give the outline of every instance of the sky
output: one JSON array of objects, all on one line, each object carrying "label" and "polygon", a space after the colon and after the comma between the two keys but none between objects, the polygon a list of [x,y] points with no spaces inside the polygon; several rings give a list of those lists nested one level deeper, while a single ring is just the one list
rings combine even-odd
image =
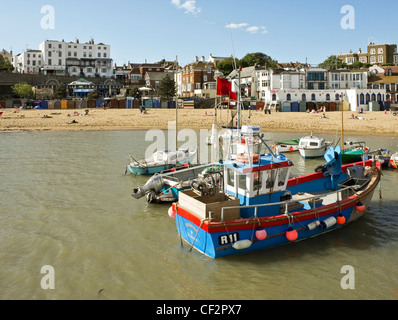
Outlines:
[{"label": "sky", "polygon": [[[12,50],[14,55],[29,49],[39,49],[39,44],[46,40],[58,40],[87,42],[94,38],[95,43],[101,42],[111,46],[111,56],[117,65],[131,63],[155,62],[165,59],[171,61],[178,59],[179,64],[183,66],[194,61],[196,56],[208,59],[210,55],[221,57],[234,56],[240,60],[248,53],[261,52],[280,62],[307,62],[316,66],[331,55],[356,51],[360,48],[365,52],[369,42],[398,44],[397,34],[394,27],[395,15],[398,10],[398,2],[394,0],[383,5],[383,10],[377,9],[373,0],[247,0],[243,1],[229,0],[78,0],[22,0],[18,1],[2,0],[0,19],[0,49]],[[348,4],[351,10],[344,9]],[[51,7],[53,14],[46,8]]]}]

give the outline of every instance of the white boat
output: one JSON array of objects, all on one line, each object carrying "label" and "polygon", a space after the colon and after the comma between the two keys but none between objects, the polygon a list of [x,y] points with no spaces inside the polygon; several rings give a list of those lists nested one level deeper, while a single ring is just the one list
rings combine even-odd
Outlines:
[{"label": "white boat", "polygon": [[325,139],[324,138],[311,135],[312,136],[307,136],[300,139],[299,147],[298,148],[301,155],[304,159],[323,157],[328,148],[331,144],[331,142],[325,141]]},{"label": "white boat", "polygon": [[174,168],[184,168],[184,164],[190,164],[195,158],[197,151],[195,150],[182,150],[180,149],[176,151],[164,150],[158,150],[152,155],[148,158],[136,161],[132,156],[130,156],[131,162],[127,167],[126,172],[129,171],[133,174],[138,175],[150,175]]}]

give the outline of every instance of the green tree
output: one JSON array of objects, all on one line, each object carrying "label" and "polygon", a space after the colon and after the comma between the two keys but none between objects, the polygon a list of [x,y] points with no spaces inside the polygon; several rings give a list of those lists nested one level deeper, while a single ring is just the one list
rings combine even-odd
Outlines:
[{"label": "green tree", "polygon": [[36,95],[37,99],[42,100],[47,99],[51,99],[53,96],[53,90],[50,88],[43,88],[36,91]]},{"label": "green tree", "polygon": [[130,88],[126,92],[129,97],[133,97],[137,99],[141,99],[142,94],[141,93],[138,86],[134,86]]},{"label": "green tree", "polygon": [[54,93],[54,98],[57,99],[65,99],[68,95],[67,89],[65,85],[61,83],[61,84],[58,85]]},{"label": "green tree", "polygon": [[0,56],[0,71],[13,71],[14,69],[14,67],[13,67],[8,59],[9,58],[4,58],[1,54]]},{"label": "green tree", "polygon": [[359,61],[356,61],[350,65],[349,68],[352,69],[359,69],[363,68],[364,64],[363,63]]},{"label": "green tree", "polygon": [[[217,67],[219,70],[221,72],[226,76],[230,74],[235,68],[234,59],[232,58],[226,58],[218,63]],[[238,64],[238,61],[237,62]]]},{"label": "green tree", "polygon": [[33,99],[35,96],[32,86],[26,83],[18,83],[11,87],[13,94],[20,98],[22,98]]},{"label": "green tree", "polygon": [[94,100],[98,99],[100,95],[99,94],[98,90],[96,89],[92,91],[88,94],[87,99],[90,100]]},{"label": "green tree", "polygon": [[325,60],[325,61],[318,65],[318,67],[330,70],[334,70],[344,68],[348,67],[347,66],[343,61],[336,56],[334,55],[330,56]]},{"label": "green tree", "polygon": [[258,65],[263,66],[270,60],[272,60],[269,56],[263,53],[258,52],[256,53],[249,53],[244,56],[241,60],[240,63],[242,67],[253,66]]},{"label": "green tree", "polygon": [[176,94],[176,87],[174,79],[168,74],[167,74],[160,83],[159,86],[158,91],[160,99],[164,101],[171,101]]}]

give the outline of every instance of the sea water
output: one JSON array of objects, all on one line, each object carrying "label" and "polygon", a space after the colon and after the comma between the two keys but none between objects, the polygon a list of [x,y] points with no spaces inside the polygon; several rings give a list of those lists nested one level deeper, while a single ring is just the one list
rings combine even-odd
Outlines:
[{"label": "sea water", "polygon": [[[130,155],[140,159],[152,141],[145,141],[146,130],[131,131],[104,131],[0,133],[0,299],[32,299],[177,300],[204,300],[353,299],[398,299],[398,203],[396,193],[398,170],[384,169],[381,186],[381,199],[376,191],[368,212],[362,219],[343,228],[316,238],[282,247],[214,260],[207,258],[180,242],[174,221],[167,214],[168,206],[147,204],[145,199],[136,200],[130,196],[133,188],[146,183],[147,177],[124,174]],[[349,139],[366,142],[370,149],[387,148],[394,152],[398,150],[398,139],[386,137],[345,137]],[[304,160],[296,153],[291,155],[295,174],[309,173],[326,161],[322,159]],[[264,138],[270,142],[298,138],[307,134],[267,133]],[[347,275],[346,270],[351,270],[351,288],[344,286]],[[324,135],[327,139],[337,141],[336,137]]]}]

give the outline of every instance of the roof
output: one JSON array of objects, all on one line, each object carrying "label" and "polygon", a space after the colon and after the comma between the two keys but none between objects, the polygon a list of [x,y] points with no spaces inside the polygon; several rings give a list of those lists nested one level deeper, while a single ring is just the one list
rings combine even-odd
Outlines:
[{"label": "roof", "polygon": [[[241,73],[241,78],[247,78],[252,76],[255,71],[262,70],[266,70],[262,67],[256,66],[252,66],[248,67],[242,68]],[[228,76],[227,78],[234,78],[238,76],[238,70],[233,70]]]},{"label": "roof", "polygon": [[222,164],[230,168],[238,171],[243,174],[248,174],[254,172],[258,172],[260,166],[261,171],[293,166],[293,164],[288,157],[282,154],[275,156],[269,154],[260,156],[260,160],[259,163],[255,163],[251,168],[249,164],[242,163],[235,160],[224,161]]}]

